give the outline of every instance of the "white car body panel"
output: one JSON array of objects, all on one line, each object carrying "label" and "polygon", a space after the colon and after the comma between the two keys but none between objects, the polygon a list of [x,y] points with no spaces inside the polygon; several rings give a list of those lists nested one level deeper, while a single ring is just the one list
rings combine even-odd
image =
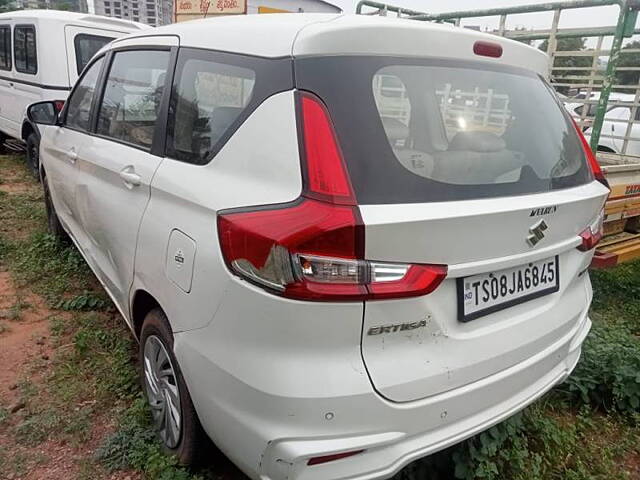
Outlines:
[{"label": "white car body panel", "polygon": [[[471,59],[484,62],[506,64],[535,71],[544,77],[548,77],[548,58],[546,54],[516,41],[453,26],[417,21],[407,22],[403,19],[389,18],[381,23],[378,18],[366,16],[360,17],[345,14],[328,23],[316,23],[308,26],[302,30],[296,39],[293,50],[294,56],[344,54],[353,55],[372,53],[379,55],[387,55],[431,57],[443,57],[461,59]],[[502,46],[503,52],[500,58],[481,57],[473,54],[473,43],[477,41],[485,41]],[[455,41],[452,41],[451,33],[455,31]]]},{"label": "white car body panel", "polygon": [[[216,212],[222,209],[289,202],[299,197],[302,188],[292,92],[285,92],[273,96],[258,107],[223,148],[212,162],[204,166],[191,165],[166,159],[158,170],[152,184],[152,197],[140,229],[139,244],[147,247],[138,249],[136,260],[136,273],[132,292],[144,290],[161,299],[172,299],[160,303],[170,318],[174,319],[173,332],[203,327],[210,323],[226,291],[229,278],[215,245],[217,239]],[[178,229],[196,241],[196,258],[191,291],[188,295],[172,283],[166,282],[165,257],[176,253],[167,251],[167,243],[172,229]],[[259,149],[255,147],[254,138],[261,138]],[[270,125],[269,134],[263,137],[266,124]],[[167,217],[166,211],[173,211],[171,218]]]}]

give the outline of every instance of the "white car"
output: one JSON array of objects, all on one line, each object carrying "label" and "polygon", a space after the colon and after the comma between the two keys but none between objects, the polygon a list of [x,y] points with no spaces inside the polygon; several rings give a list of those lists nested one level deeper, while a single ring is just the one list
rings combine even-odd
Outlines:
[{"label": "white car", "polygon": [[284,14],[191,21],[116,40],[96,55],[57,117],[50,102],[30,106],[30,118],[48,125],[41,142],[42,174],[52,233],[71,236],[139,340],[145,390],[164,446],[184,463],[192,461],[203,446],[203,431],[252,479],[385,479],[411,462],[483,430],[517,412],[571,374],[591,324],[587,315],[592,293],[587,270],[602,227],[603,206],[608,190],[591,152],[541,75],[547,71],[547,56],[523,44],[451,26],[388,18],[342,15]]},{"label": "white car", "polygon": [[26,109],[32,103],[44,100],[58,100],[57,108],[61,108],[63,102],[85,66],[97,51],[115,38],[137,31],[145,30],[151,27],[139,23],[87,14],[49,10],[25,10],[0,13],[0,147],[8,137],[25,141],[27,148],[27,160],[34,173],[38,174],[38,145],[41,137],[38,127],[27,120]]},{"label": "white car", "polygon": [[[604,119],[598,144],[598,151],[630,155],[640,156],[640,107],[635,110],[635,119],[631,118],[633,110],[634,95],[611,92]],[[577,123],[581,124],[586,139],[590,140],[594,119],[598,105],[597,101],[600,97],[600,92],[592,92],[589,99],[597,103],[564,102],[565,107]],[[629,137],[626,147],[624,143],[624,138],[627,133],[627,128],[631,122]],[[582,119],[583,111],[586,107],[587,111]]]},{"label": "white car", "polygon": [[[599,151],[636,156],[640,156],[640,107],[635,109],[635,114],[633,118],[631,116],[634,111],[632,102],[627,106],[617,102],[608,109],[604,119],[598,144]],[[584,131],[586,137],[590,139],[593,128],[589,128]],[[625,139],[630,124],[628,139],[625,146]]]}]

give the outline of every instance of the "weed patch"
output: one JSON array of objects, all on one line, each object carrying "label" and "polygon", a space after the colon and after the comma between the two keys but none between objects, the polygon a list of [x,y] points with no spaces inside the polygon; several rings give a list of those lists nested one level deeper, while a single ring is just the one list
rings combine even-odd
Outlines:
[{"label": "weed patch", "polygon": [[186,469],[177,466],[175,459],[164,454],[156,438],[145,400],[140,395],[127,411],[122,419],[119,429],[98,449],[96,456],[109,471],[132,469],[143,471],[148,478],[163,480],[185,480],[194,479]]},{"label": "weed patch", "polygon": [[584,344],[582,358],[567,382],[569,392],[574,395],[576,399],[606,410],[615,409],[623,413],[629,413],[640,412],[640,338],[636,337],[624,324],[618,324],[596,323]]}]

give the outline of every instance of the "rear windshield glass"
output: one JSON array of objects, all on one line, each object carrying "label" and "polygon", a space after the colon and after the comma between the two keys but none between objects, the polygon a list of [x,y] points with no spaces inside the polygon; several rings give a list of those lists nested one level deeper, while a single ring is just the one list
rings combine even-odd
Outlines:
[{"label": "rear windshield glass", "polygon": [[299,87],[316,92],[327,104],[343,150],[359,203],[408,203],[491,197],[541,192],[584,184],[592,179],[578,138],[570,120],[545,82],[534,73],[519,69],[489,66],[473,62],[426,61],[380,57],[330,57],[298,60],[296,71]]}]

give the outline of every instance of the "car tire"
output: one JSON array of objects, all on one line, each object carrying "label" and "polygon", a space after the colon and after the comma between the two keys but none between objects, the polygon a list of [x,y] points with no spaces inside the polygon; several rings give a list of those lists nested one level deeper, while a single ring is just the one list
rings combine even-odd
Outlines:
[{"label": "car tire", "polygon": [[4,133],[0,132],[0,154],[5,154],[9,153],[8,149],[5,146],[5,142],[8,138]]},{"label": "car tire", "polygon": [[[173,336],[167,317],[161,309],[157,308],[150,311],[145,317],[140,336],[140,346],[139,355],[141,366],[140,370],[141,382],[148,405],[151,410],[157,435],[167,453],[176,457],[180,465],[186,466],[198,464],[210,443],[200,423],[185,382],[173,351]],[[179,413],[179,421],[175,422],[175,416],[171,415],[176,409]],[[175,405],[167,404],[172,400],[177,401]],[[153,372],[164,372],[162,377]],[[177,426],[177,432],[168,431]]]},{"label": "car tire", "polygon": [[60,221],[52,201],[47,178],[43,174],[42,180],[43,186],[45,207],[46,211],[48,232],[58,240],[63,243],[69,243],[69,238]]},{"label": "car tire", "polygon": [[39,159],[39,146],[40,140],[36,133],[32,133],[27,136],[26,142],[26,153],[27,163],[31,170],[34,176],[39,179],[39,168],[40,164]]}]

